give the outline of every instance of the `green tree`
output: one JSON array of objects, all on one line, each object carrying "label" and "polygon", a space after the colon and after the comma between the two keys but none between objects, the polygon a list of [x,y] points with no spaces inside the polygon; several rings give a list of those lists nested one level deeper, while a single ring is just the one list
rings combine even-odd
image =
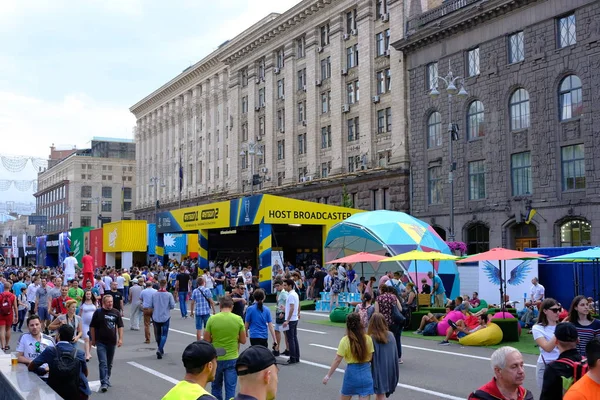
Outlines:
[{"label": "green tree", "polygon": [[353,202],[350,195],[347,190],[346,185],[343,185],[342,200],[341,206],[349,208],[353,208],[354,207]]}]

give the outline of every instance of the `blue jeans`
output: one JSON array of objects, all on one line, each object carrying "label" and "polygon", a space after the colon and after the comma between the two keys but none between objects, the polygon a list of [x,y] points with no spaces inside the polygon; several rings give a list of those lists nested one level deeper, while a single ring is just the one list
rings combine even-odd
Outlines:
[{"label": "blue jeans", "polygon": [[116,345],[111,345],[100,343],[96,343],[98,360],[99,362],[99,373],[100,377],[101,385],[110,385],[110,379],[113,361]]},{"label": "blue jeans", "polygon": [[224,289],[222,284],[218,284],[217,286],[216,284],[216,293],[217,299],[224,296]]},{"label": "blue jeans", "polygon": [[235,366],[237,359],[221,361],[217,361],[217,369],[215,378],[211,385],[211,394],[218,400],[223,400],[222,390],[224,382],[225,386],[225,399],[231,399],[235,396],[237,377]]},{"label": "blue jeans", "polygon": [[155,335],[155,339],[157,343],[158,349],[161,353],[164,353],[164,347],[166,343],[168,335],[169,328],[170,322],[170,318],[165,322],[159,322],[153,321],[154,330]]},{"label": "blue jeans", "polygon": [[127,304],[129,301],[129,286],[125,286],[124,289],[124,304]]},{"label": "blue jeans", "polygon": [[180,292],[178,293],[180,309],[182,318],[187,316],[187,305],[186,300],[188,292],[187,291],[185,292]]},{"label": "blue jeans", "polygon": [[398,358],[401,359],[402,357],[401,335],[402,333],[403,327],[394,324],[390,326],[390,330],[393,334],[396,341],[397,348],[398,354]]}]

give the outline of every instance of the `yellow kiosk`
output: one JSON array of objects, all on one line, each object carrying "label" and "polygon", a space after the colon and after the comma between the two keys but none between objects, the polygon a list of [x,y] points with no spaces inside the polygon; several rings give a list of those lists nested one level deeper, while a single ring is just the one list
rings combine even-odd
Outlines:
[{"label": "yellow kiosk", "polygon": [[322,262],[323,247],[328,230],[335,224],[362,210],[348,208],[264,194],[260,194],[237,199],[159,213],[157,217],[157,234],[189,232],[198,234],[200,268],[208,268],[208,259],[227,258],[237,255],[258,261],[260,287],[271,293],[272,248],[285,249],[289,260],[291,251],[304,254],[319,253],[317,259]]}]

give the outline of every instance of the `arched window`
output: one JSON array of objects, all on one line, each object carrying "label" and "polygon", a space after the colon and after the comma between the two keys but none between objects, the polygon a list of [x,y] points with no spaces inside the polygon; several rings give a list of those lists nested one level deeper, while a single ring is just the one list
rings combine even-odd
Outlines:
[{"label": "arched window", "polygon": [[467,254],[471,255],[487,251],[489,250],[489,228],[483,224],[477,223],[469,227],[467,231]]},{"label": "arched window", "polygon": [[433,112],[430,116],[428,120],[427,127],[427,147],[430,148],[438,147],[442,145],[441,113],[437,112]]},{"label": "arched window", "polygon": [[520,88],[513,92],[510,98],[510,130],[512,131],[529,128],[530,124],[530,113],[529,94],[525,89]]},{"label": "arched window", "polygon": [[582,113],[583,108],[582,95],[582,86],[580,78],[575,75],[569,75],[562,80],[559,87],[559,104],[560,120],[566,120],[580,116]]},{"label": "arched window", "polygon": [[583,220],[575,220],[572,220],[565,223],[560,226],[561,247],[584,246],[591,246],[591,224]]},{"label": "arched window", "polygon": [[485,136],[484,121],[484,107],[481,101],[476,100],[469,105],[467,117],[467,122],[468,138],[469,140]]}]

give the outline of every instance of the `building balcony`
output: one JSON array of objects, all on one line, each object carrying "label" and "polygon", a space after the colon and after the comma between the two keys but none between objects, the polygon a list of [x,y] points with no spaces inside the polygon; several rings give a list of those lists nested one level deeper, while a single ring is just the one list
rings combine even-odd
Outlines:
[{"label": "building balcony", "polygon": [[407,32],[411,32],[415,31],[431,22],[439,19],[475,3],[481,2],[484,0],[446,0],[440,6],[424,12],[413,18],[407,21]]}]

